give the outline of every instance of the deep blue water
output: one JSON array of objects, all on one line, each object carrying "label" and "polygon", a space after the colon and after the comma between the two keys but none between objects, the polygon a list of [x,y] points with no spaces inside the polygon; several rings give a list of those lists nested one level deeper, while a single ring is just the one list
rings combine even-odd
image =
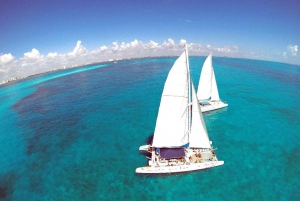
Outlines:
[{"label": "deep blue water", "polygon": [[[214,143],[219,160],[226,161],[223,166],[201,171],[170,175],[136,175],[135,168],[146,165],[147,161],[144,155],[139,153],[138,147],[146,143],[153,133],[161,95],[166,77],[176,58],[138,59],[65,70],[30,78],[0,86],[0,200],[175,200],[300,200],[300,105],[300,67],[292,65],[263,61],[226,58],[213,58],[214,67],[221,99],[229,104],[228,108],[204,114],[206,125],[211,139]],[[192,79],[197,87],[200,71],[205,57],[190,57],[190,64]]]}]

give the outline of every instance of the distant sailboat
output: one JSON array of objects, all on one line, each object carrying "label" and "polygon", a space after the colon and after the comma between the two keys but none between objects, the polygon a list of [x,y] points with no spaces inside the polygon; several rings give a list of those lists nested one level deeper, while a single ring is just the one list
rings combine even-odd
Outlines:
[{"label": "distant sailboat", "polygon": [[142,146],[138,149],[150,152],[151,153],[151,157],[148,162],[149,166],[137,168],[135,173],[172,173],[192,171],[223,165],[225,161],[218,161],[216,154],[212,148],[206,129],[194,86],[190,78],[190,74],[187,47],[185,50],[176,61],[170,71],[167,78],[162,95],[152,144]]},{"label": "distant sailboat", "polygon": [[220,99],[218,90],[216,80],[212,63],[212,55],[210,54],[206,59],[203,65],[200,77],[199,82],[197,93],[197,97],[198,97],[202,112],[205,112],[222,108],[228,106],[228,104],[221,101]]}]

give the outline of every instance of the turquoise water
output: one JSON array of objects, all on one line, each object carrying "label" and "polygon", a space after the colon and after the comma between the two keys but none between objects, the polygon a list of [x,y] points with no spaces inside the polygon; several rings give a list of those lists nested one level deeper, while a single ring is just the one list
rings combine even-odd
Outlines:
[{"label": "turquoise water", "polygon": [[[300,118],[300,68],[292,65],[263,61],[226,58],[213,58],[215,72],[221,99],[229,104],[228,108],[204,114],[205,122],[219,159],[226,161],[223,166],[201,171],[170,175],[136,175],[134,169],[147,164],[146,157],[137,150],[139,146],[145,144],[153,133],[162,90],[167,74],[176,58],[157,58],[122,61],[61,71],[30,78],[5,85],[0,87],[0,200],[205,200],[300,200],[300,152],[299,148]],[[201,67],[205,57],[190,57],[191,76],[197,87]]]}]

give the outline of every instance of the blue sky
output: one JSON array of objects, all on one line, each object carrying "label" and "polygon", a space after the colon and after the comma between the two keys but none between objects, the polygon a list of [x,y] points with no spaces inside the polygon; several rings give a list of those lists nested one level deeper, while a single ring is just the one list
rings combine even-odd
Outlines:
[{"label": "blue sky", "polygon": [[[52,56],[66,55],[80,49],[76,54],[89,54],[93,51],[97,51],[101,46],[118,51],[118,56],[128,57],[133,55],[134,49],[131,50],[131,55],[122,54],[113,43],[120,45],[122,42],[133,46],[134,41],[145,44],[151,41],[161,47],[172,40],[177,46],[182,40],[189,44],[196,44],[198,48],[191,49],[189,54],[202,55],[207,55],[210,50],[216,56],[226,56],[276,61],[300,65],[300,59],[298,48],[300,41],[300,0],[294,0],[251,0],[247,1],[235,0],[148,0],[135,0],[125,1],[119,0],[87,1],[79,0],[75,1],[47,0],[0,0],[0,51],[1,55],[0,66],[0,77],[12,73],[9,69],[28,64],[28,56],[32,65],[37,64],[33,59],[45,59],[50,52]],[[161,48],[160,54],[173,54],[166,49]],[[78,62],[88,62],[89,57],[80,60],[72,59]],[[157,55],[148,50],[149,56]],[[112,50],[110,57],[115,58]],[[61,63],[67,65],[72,63]],[[100,52],[97,57],[101,57]]]}]

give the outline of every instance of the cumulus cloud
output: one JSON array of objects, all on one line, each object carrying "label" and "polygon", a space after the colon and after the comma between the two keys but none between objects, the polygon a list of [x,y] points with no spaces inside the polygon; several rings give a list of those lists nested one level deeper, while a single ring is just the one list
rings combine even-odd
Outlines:
[{"label": "cumulus cloud", "polygon": [[125,44],[125,42],[122,42],[120,46],[117,46],[119,50],[123,50],[131,46],[130,45],[129,43]]},{"label": "cumulus cloud", "polygon": [[224,46],[226,47],[217,48],[213,48],[216,52],[231,53],[237,53],[238,51],[238,47],[236,46]]},{"label": "cumulus cloud", "polygon": [[53,53],[51,52],[45,57],[49,58],[53,58],[58,56],[59,55],[55,52]]},{"label": "cumulus cloud", "polygon": [[116,51],[120,48],[119,47],[117,40],[116,42],[113,42],[113,46],[112,49]]},{"label": "cumulus cloud", "polygon": [[108,49],[107,46],[102,46],[101,45],[100,50],[104,50]]},{"label": "cumulus cloud", "polygon": [[284,59],[285,58],[287,58],[287,53],[285,51],[283,54]]},{"label": "cumulus cloud", "polygon": [[150,43],[151,47],[158,47],[158,43],[154,42],[155,41],[150,40],[149,45]]},{"label": "cumulus cloud", "polygon": [[149,52],[154,51],[161,49],[162,49],[162,45],[158,45],[160,44],[154,41],[150,40],[149,42],[145,43],[144,43],[140,41],[139,48],[143,49],[145,51],[151,51]]},{"label": "cumulus cloud", "polygon": [[[41,63],[44,57],[37,49],[33,48],[31,52],[24,53],[24,56],[21,58],[20,59],[21,65],[20,66],[24,67],[28,66],[32,66],[37,65]],[[37,67],[35,66],[35,70]]]},{"label": "cumulus cloud", "polygon": [[7,54],[0,55],[0,65],[8,64],[9,63],[14,60],[14,58],[11,54],[11,53]]},{"label": "cumulus cloud", "polygon": [[174,40],[169,38],[167,41],[167,42],[164,43],[165,45],[170,46],[174,46],[175,44]]},{"label": "cumulus cloud", "polygon": [[181,39],[179,43],[182,47],[183,46],[186,44],[186,40],[182,39]]},{"label": "cumulus cloud", "polygon": [[0,68],[1,72],[0,77],[0,84],[3,80],[15,77],[22,77],[34,74],[48,71],[65,66],[68,67],[84,65],[90,63],[106,61],[113,59],[131,58],[153,56],[179,56],[183,50],[183,45],[187,44],[189,51],[189,55],[208,55],[210,51],[217,56],[228,55],[239,51],[239,48],[236,46],[214,47],[210,45],[203,45],[192,43],[188,44],[186,40],[182,39],[177,43],[172,39],[170,38],[160,43],[150,40],[147,42],[143,42],[136,39],[130,42],[123,42],[119,43],[116,41],[109,45],[108,46],[104,45],[95,50],[88,52],[80,40],[78,40],[73,51],[65,54],[59,54],[56,52],[51,52],[44,56],[36,49],[34,48],[29,52],[25,53],[23,57],[17,60],[10,54],[1,55],[0,60]]},{"label": "cumulus cloud", "polygon": [[81,41],[78,41],[75,48],[74,49],[71,53],[68,54],[71,56],[76,56],[88,53],[87,49],[83,46],[81,45]]},{"label": "cumulus cloud", "polygon": [[131,41],[131,46],[134,47],[138,46],[139,44],[139,43],[136,38],[132,43]]},{"label": "cumulus cloud", "polygon": [[37,49],[33,48],[31,52],[24,53],[24,58],[27,59],[39,59],[43,57],[43,55],[41,55],[39,51]]},{"label": "cumulus cloud", "polygon": [[289,45],[287,48],[291,53],[293,56],[296,56],[298,51],[298,46],[296,45],[292,46],[294,45]]},{"label": "cumulus cloud", "polygon": [[164,49],[167,51],[176,51],[177,48],[176,47],[174,40],[169,38],[168,40],[163,42],[162,47]]}]

